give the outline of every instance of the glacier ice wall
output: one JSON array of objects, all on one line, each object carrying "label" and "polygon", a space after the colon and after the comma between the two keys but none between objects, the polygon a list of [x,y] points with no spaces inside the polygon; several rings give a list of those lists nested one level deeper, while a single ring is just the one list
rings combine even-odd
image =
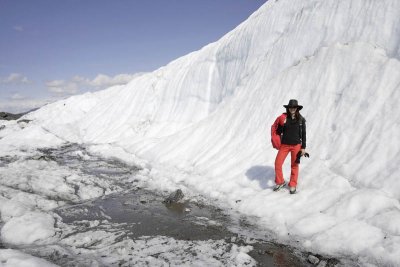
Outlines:
[{"label": "glacier ice wall", "polygon": [[[289,228],[305,240],[304,246],[321,247],[330,252],[360,253],[366,257],[385,257],[391,265],[398,258],[400,229],[379,219],[396,213],[394,221],[400,222],[400,184],[399,180],[400,144],[396,137],[400,131],[400,109],[398,103],[400,93],[400,0],[320,0],[300,1],[280,0],[269,1],[239,26],[216,42],[178,59],[155,71],[138,77],[125,86],[113,87],[103,91],[69,98],[44,107],[28,116],[37,125],[65,140],[90,144],[107,144],[120,147],[152,163],[176,168],[190,174],[184,182],[206,194],[232,202],[239,196],[245,198],[238,210],[265,218],[265,224],[278,233],[284,233]],[[276,207],[272,204],[283,199],[264,193],[273,180],[274,151],[269,142],[270,124],[284,110],[282,106],[295,97],[304,107],[302,114],[307,118],[308,148],[311,158],[301,164],[299,199],[283,201],[296,206],[281,207],[278,212],[289,212],[290,216],[276,216]],[[318,231],[308,231],[295,226],[310,224],[306,216],[320,222]],[[347,226],[354,231],[346,237],[343,225],[343,213],[351,218]],[[326,241],[336,234],[343,237],[332,246],[328,246]],[[372,207],[364,207],[360,199],[369,199]],[[362,242],[352,243],[354,232]],[[310,207],[306,215],[302,210],[299,205]],[[384,254],[379,254],[374,248],[383,247]],[[355,207],[345,203],[361,203]],[[370,217],[364,217],[367,210]]]},{"label": "glacier ice wall", "polygon": [[[203,167],[223,162],[225,158],[241,158],[235,151],[246,156],[268,154],[264,160],[270,160],[273,156],[268,143],[269,126],[290,98],[297,98],[305,107],[303,113],[308,120],[309,146],[316,158],[324,160],[327,165],[338,173],[367,184],[381,186],[382,182],[374,177],[385,177],[385,181],[393,182],[398,172],[393,172],[399,157],[398,145],[389,144],[398,131],[399,116],[395,116],[399,85],[400,31],[400,3],[394,0],[288,1],[283,0],[268,2],[238,27],[216,42],[176,60],[152,73],[140,76],[125,86],[120,86],[96,93],[76,96],[43,108],[30,116],[42,123],[47,130],[72,141],[92,143],[117,143],[148,159],[182,165],[188,164]],[[394,192],[400,192],[396,186]]]}]

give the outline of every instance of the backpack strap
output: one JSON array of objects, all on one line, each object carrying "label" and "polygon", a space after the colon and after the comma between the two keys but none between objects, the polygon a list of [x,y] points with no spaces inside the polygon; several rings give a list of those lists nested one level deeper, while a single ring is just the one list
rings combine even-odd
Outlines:
[{"label": "backpack strap", "polygon": [[281,114],[278,118],[279,118],[279,122],[280,126],[284,126],[284,125],[286,122],[287,118],[287,114],[285,113]]}]

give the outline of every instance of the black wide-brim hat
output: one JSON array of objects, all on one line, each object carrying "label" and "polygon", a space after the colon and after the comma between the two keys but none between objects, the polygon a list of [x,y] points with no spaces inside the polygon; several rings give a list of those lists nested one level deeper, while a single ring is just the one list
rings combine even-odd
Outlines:
[{"label": "black wide-brim hat", "polygon": [[299,105],[297,100],[293,99],[291,99],[288,104],[289,105],[282,105],[286,108],[298,108],[296,109],[300,110],[304,107],[300,105]]}]

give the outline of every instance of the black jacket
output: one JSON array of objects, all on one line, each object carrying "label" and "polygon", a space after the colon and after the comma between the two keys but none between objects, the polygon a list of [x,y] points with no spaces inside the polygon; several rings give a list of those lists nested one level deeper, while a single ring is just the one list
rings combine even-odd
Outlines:
[{"label": "black jacket", "polygon": [[291,116],[287,116],[286,121],[282,128],[280,129],[282,133],[282,138],[281,143],[283,144],[292,145],[301,144],[301,146],[304,150],[306,147],[306,123],[305,119],[301,116],[301,120],[296,120],[291,118]]}]

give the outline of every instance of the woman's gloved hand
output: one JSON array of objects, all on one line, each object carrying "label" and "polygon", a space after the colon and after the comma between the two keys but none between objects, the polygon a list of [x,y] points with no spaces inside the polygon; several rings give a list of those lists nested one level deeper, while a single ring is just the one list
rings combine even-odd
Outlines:
[{"label": "woman's gloved hand", "polygon": [[306,157],[310,157],[309,153],[305,152],[305,150],[303,149],[301,150],[297,153],[295,163],[300,164],[300,158],[304,155]]}]

